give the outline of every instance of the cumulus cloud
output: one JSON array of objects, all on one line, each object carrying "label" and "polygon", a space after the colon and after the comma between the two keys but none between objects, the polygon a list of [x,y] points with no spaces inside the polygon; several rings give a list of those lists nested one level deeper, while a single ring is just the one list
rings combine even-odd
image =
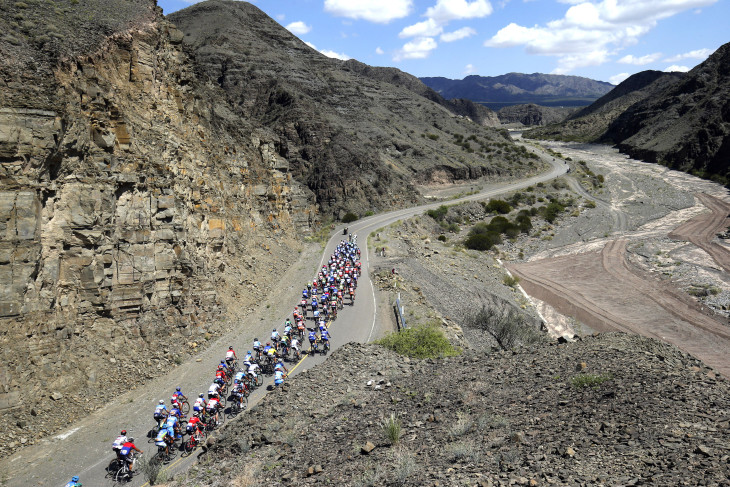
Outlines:
[{"label": "cumulus cloud", "polygon": [[471,64],[467,64],[465,67],[464,72],[465,75],[469,75],[473,74],[476,70],[475,66]]},{"label": "cumulus cloud", "polygon": [[428,57],[431,51],[437,48],[437,43],[432,37],[423,37],[421,38],[417,38],[405,44],[401,49],[397,51],[393,59],[397,61],[405,59],[423,59]]},{"label": "cumulus cloud", "polygon": [[617,85],[628,78],[630,75],[630,73],[619,73],[609,78],[609,82],[614,85]]},{"label": "cumulus cloud", "polygon": [[351,57],[343,53],[338,53],[334,51],[325,49],[318,51],[322,54],[328,57],[338,59],[344,61],[351,59]]},{"label": "cumulus cloud", "polygon": [[558,57],[558,65],[554,72],[563,73],[581,67],[602,64],[606,62],[618,51],[628,46],[636,44],[639,38],[655,27],[660,20],[670,17],[686,10],[713,4],[718,0],[603,0],[595,3],[571,1],[563,2],[571,4],[563,18],[551,21],[543,26],[538,25],[527,27],[512,23],[504,27],[483,44],[488,47],[505,47],[524,46],[527,53]]},{"label": "cumulus cloud", "polygon": [[400,38],[415,37],[433,37],[443,33],[443,27],[435,22],[433,19],[428,19],[406,27],[398,34]]},{"label": "cumulus cloud", "polygon": [[440,40],[444,42],[451,42],[459,40],[476,34],[476,31],[472,28],[468,27],[464,27],[449,33],[445,33],[441,35]]},{"label": "cumulus cloud", "polygon": [[488,0],[475,0],[470,2],[466,0],[437,0],[436,5],[427,9],[425,16],[433,20],[442,25],[454,20],[477,18],[488,16],[493,12],[493,8]]},{"label": "cumulus cloud", "polygon": [[618,63],[636,65],[641,66],[653,63],[660,59],[662,55],[661,53],[654,53],[638,57],[631,55],[627,55],[621,58],[617,61]]},{"label": "cumulus cloud", "polygon": [[393,20],[405,17],[410,14],[413,4],[412,0],[370,0],[366,1],[340,0],[325,0],[324,6],[324,10],[334,15],[348,18],[365,20],[377,23],[387,23]]},{"label": "cumulus cloud", "polygon": [[295,35],[303,35],[309,33],[313,27],[307,25],[302,21],[295,21],[285,26],[285,28]]},{"label": "cumulus cloud", "polygon": [[384,50],[380,47],[376,47],[375,51],[377,55],[382,55],[384,54]]},{"label": "cumulus cloud", "polygon": [[686,72],[690,71],[690,68],[686,66],[678,65],[672,65],[664,69],[664,72]]},{"label": "cumulus cloud", "polygon": [[699,49],[676,55],[665,59],[664,61],[672,63],[685,59],[696,59],[701,61],[706,59],[714,51],[710,49]]}]

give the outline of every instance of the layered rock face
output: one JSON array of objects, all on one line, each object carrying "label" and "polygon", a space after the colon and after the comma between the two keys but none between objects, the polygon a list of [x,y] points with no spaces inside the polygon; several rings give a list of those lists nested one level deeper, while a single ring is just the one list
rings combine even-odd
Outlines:
[{"label": "layered rock face", "polygon": [[[182,33],[167,22],[152,2],[132,2],[125,21],[106,26],[117,31],[99,37],[88,46],[62,45],[54,49],[35,41],[31,33],[18,33],[17,44],[2,42],[0,97],[0,363],[0,412],[11,431],[0,440],[0,449],[20,446],[11,439],[18,425],[34,425],[34,438],[72,420],[117,391],[145,379],[190,351],[192,345],[229,327],[227,301],[236,299],[237,309],[252,304],[249,289],[267,290],[288,261],[279,257],[297,245],[288,229],[307,225],[316,215],[311,192],[290,178],[286,161],[276,154],[271,133],[247,126],[231,116],[218,87],[197,79],[181,46]],[[35,57],[36,66],[21,63]],[[26,407],[15,407],[20,399]]]},{"label": "layered rock face", "polygon": [[502,108],[496,113],[501,123],[520,123],[526,126],[541,126],[562,121],[577,109],[573,108],[557,107],[549,107],[532,104],[524,104],[520,105],[514,105]]}]

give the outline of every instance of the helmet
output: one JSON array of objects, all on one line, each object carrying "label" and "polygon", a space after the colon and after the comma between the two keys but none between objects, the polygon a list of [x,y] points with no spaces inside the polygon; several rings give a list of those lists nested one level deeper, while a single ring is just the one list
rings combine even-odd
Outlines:
[{"label": "helmet", "polygon": [[269,346],[270,346],[270,342],[267,342],[266,345]]},{"label": "helmet", "polygon": [[165,403],[165,402],[162,398],[160,401],[159,399],[159,404],[164,405]]},{"label": "helmet", "polygon": [[272,331],[272,332],[276,332],[277,331],[275,327]]},{"label": "helmet", "polygon": [[181,391],[181,389],[182,388],[178,387],[177,386],[176,391],[180,392],[178,391]]},{"label": "helmet", "polygon": [[203,395],[205,394],[201,393],[200,392],[199,397],[203,398],[205,396]]},{"label": "helmet", "polygon": [[123,430],[119,433],[122,435],[126,435],[127,433],[127,431],[125,430]]},{"label": "helmet", "polygon": [[246,353],[249,355],[253,354],[252,353],[250,350]]},{"label": "helmet", "polygon": [[79,481],[79,477],[77,476],[73,476],[71,479],[72,482],[77,482]]},{"label": "helmet", "polygon": [[133,443],[134,442],[134,438],[132,437],[131,436],[128,440]]},{"label": "helmet", "polygon": [[[199,417],[199,412],[197,411],[196,410],[193,414],[194,417]],[[201,395],[202,397],[202,394]]]}]

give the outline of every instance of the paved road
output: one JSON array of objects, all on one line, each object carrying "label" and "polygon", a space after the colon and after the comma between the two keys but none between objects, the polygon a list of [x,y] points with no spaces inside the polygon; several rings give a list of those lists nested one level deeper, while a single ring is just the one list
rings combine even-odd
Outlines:
[{"label": "paved road", "polygon": [[[229,345],[233,345],[239,353],[249,349],[254,337],[252,333],[234,332],[215,343],[183,365],[175,368],[135,390],[122,395],[113,403],[72,425],[63,433],[25,449],[0,463],[0,469],[11,477],[7,486],[41,486],[59,484],[68,481],[72,475],[79,475],[83,483],[90,486],[111,485],[111,481],[105,478],[105,467],[113,457],[109,446],[121,428],[126,428],[135,439],[139,447],[151,456],[156,450],[153,444],[147,443],[146,433],[152,425],[152,412],[159,399],[167,399],[177,385],[191,398],[206,390],[212,378],[215,367]],[[431,204],[376,215],[349,225],[350,232],[358,235],[358,243],[362,250],[363,276],[359,285],[354,306],[345,306],[331,327],[333,350],[351,341],[368,342],[382,334],[373,285],[369,278],[369,259],[366,236],[373,231],[396,221],[414,216],[445,203],[436,202]],[[448,204],[479,200],[524,188],[559,177],[567,171],[567,164],[541,153],[541,158],[552,165],[551,171],[516,182],[491,185],[478,193],[449,201]],[[291,288],[291,310],[298,301],[299,292],[317,270],[312,268],[308,273],[296,275],[291,271],[281,279],[281,285]],[[304,358],[300,364],[288,366],[296,374],[325,360],[322,356]],[[325,246],[322,261],[331,254],[334,248],[343,237],[341,225]],[[186,467],[196,459],[194,454],[184,459],[176,459],[169,472],[174,473]],[[249,398],[252,407],[266,392],[261,388]],[[259,338],[265,339],[272,327],[261,325]],[[129,487],[137,487],[143,484],[142,480],[134,480]],[[282,323],[287,316],[282,316],[276,323]]]}]

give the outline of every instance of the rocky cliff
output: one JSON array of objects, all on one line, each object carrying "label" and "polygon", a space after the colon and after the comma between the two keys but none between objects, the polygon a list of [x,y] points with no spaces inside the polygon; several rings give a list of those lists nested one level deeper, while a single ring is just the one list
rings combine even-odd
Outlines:
[{"label": "rocky cliff", "polygon": [[163,18],[154,1],[125,0],[110,9],[100,3],[72,2],[53,10],[37,2],[4,2],[0,19],[0,179],[0,408],[7,431],[0,440],[0,449],[16,447],[13,432],[32,425],[35,439],[103,404],[107,398],[173,365],[195,346],[230,326],[230,300],[244,309],[252,303],[250,288],[265,292],[294,253],[291,230],[316,216],[311,192],[291,178],[284,160],[275,153],[277,137],[234,116],[220,87],[197,75],[181,46],[183,34]]},{"label": "rocky cliff", "polygon": [[683,77],[685,73],[666,73],[658,71],[645,71],[632,75],[611,91],[597,100],[592,104],[577,111],[562,121],[532,130],[524,135],[529,138],[587,142],[598,142],[602,140],[609,126],[626,110],[632,105],[654,93],[658,93],[677,82]]},{"label": "rocky cliff", "polygon": [[[464,109],[459,113],[439,96],[436,104],[416,79],[399,71],[385,68],[370,68],[353,61],[344,62],[326,57],[305,44],[254,6],[245,2],[209,1],[174,13],[169,17],[184,33],[184,44],[199,70],[223,89],[234,114],[268,128],[278,136],[274,148],[276,155],[288,161],[290,173],[312,191],[323,212],[336,218],[349,211],[361,214],[404,205],[420,199],[413,184],[432,182],[435,175],[447,174],[453,180],[531,171],[525,160],[514,161],[500,168],[498,162],[507,163],[507,158],[497,155],[490,160],[485,151],[470,151],[449,141],[455,134],[477,138],[484,148],[505,142],[497,131],[483,125],[490,113],[476,108],[470,113]],[[463,115],[478,121],[474,123]]]},{"label": "rocky cliff", "polygon": [[624,112],[608,127],[602,141],[617,144],[620,150],[634,157],[716,180],[724,184],[730,184],[730,43],[722,46],[705,61],[690,71],[677,82],[658,92],[653,93],[630,107]]},{"label": "rocky cliff", "polygon": [[563,121],[569,116],[577,110],[575,108],[557,107],[549,107],[532,104],[521,104],[502,108],[496,113],[501,123],[518,123],[527,126],[542,126]]}]

